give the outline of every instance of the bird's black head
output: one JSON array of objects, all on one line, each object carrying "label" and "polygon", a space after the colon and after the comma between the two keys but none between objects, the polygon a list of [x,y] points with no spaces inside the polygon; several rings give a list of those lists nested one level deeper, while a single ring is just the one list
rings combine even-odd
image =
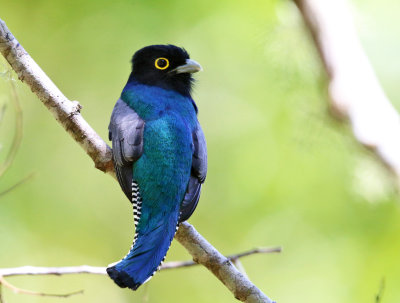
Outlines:
[{"label": "bird's black head", "polygon": [[184,49],[173,45],[151,45],[138,50],[134,55],[132,59],[132,72],[128,81],[136,81],[143,84],[156,86],[171,90],[175,90],[183,95],[190,95],[193,79],[191,75],[193,73],[201,70],[201,66],[193,60],[190,60],[189,55]]}]

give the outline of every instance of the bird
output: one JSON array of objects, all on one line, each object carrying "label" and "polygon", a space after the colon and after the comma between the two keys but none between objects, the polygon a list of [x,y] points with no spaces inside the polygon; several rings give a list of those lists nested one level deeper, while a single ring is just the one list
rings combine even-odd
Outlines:
[{"label": "bird", "polygon": [[108,275],[119,287],[135,290],[150,279],[159,269],[168,251],[180,223],[185,221],[192,215],[199,201],[201,189],[207,175],[207,148],[204,134],[197,117],[198,109],[191,95],[194,81],[192,74],[202,70],[200,64],[192,60],[185,49],[174,45],[151,45],[138,50],[132,57],[132,69],[127,82],[112,112],[109,127],[109,138],[112,143],[112,154],[116,175],[122,190],[133,206],[135,230],[134,241],[128,253],[121,261],[111,264],[107,268]]}]

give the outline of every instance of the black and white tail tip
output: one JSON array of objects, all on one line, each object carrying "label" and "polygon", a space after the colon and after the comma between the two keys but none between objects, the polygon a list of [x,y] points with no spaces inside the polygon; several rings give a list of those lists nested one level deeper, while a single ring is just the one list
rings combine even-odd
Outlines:
[{"label": "black and white tail tip", "polygon": [[141,212],[142,199],[140,195],[140,191],[137,182],[133,181],[132,184],[132,199],[133,211],[135,227],[136,228],[139,221],[140,220]]}]

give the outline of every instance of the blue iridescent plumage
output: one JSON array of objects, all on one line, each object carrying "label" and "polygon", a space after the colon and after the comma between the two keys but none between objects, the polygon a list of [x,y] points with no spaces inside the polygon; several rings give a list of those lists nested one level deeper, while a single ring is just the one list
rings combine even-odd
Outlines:
[{"label": "blue iridescent plumage", "polygon": [[190,95],[192,79],[190,73],[198,71],[201,67],[191,59],[183,49],[170,45],[156,45],[139,50],[133,58],[133,68],[132,73],[114,109],[109,127],[113,148],[114,163],[118,179],[125,194],[133,202],[136,232],[134,244],[126,257],[118,263],[107,269],[108,274],[120,286],[135,289],[148,280],[156,271],[165,257],[176,231],[178,223],[187,219],[195,209],[199,198],[201,186],[205,179],[207,167],[207,156],[204,136],[197,119],[197,108]]}]

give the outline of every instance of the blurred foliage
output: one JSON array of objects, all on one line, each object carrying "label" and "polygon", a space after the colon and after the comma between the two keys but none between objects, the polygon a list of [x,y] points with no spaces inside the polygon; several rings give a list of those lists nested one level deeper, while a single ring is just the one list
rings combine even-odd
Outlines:
[{"label": "blurred foliage", "polygon": [[[84,118],[106,139],[110,113],[127,79],[130,68],[129,60],[134,51],[148,44],[169,43],[184,46],[203,67],[205,72],[199,74],[194,96],[200,109],[200,119],[208,141],[209,157],[209,173],[198,209],[190,220],[203,235],[223,253],[229,254],[257,246],[282,245],[283,254],[248,257],[243,263],[250,278],[270,296],[279,302],[374,302],[383,278],[386,282],[382,302],[400,302],[400,266],[398,259],[400,248],[400,213],[398,200],[386,172],[372,155],[355,143],[347,127],[332,120],[327,113],[325,78],[316,52],[293,4],[286,1],[220,1],[102,0],[78,1],[15,0],[2,2],[1,15],[15,36],[68,98],[82,102]],[[24,84],[17,82],[17,88],[24,112],[24,139],[13,166],[1,179],[0,192],[33,171],[36,177],[0,199],[0,267],[28,265],[59,266],[86,264],[102,266],[120,259],[127,251],[133,237],[133,221],[131,207],[114,180],[94,169],[93,164]],[[85,289],[85,294],[66,299],[70,302],[233,302],[233,296],[205,268],[198,267],[159,273],[137,292],[120,289],[105,277],[88,275],[56,277],[15,277],[8,280],[20,287],[53,293]],[[382,83],[396,107],[400,108],[399,72],[400,68],[398,59],[400,22],[397,16],[400,6],[398,1],[353,0],[353,6],[361,38]],[[13,136],[14,114],[9,105],[0,127],[0,161],[4,161]],[[6,302],[53,302],[59,299],[15,295],[5,289]],[[0,106],[10,102],[11,92],[7,77],[0,77]],[[166,260],[183,260],[191,257],[175,241]],[[9,69],[5,61],[0,60],[0,73]]]}]

